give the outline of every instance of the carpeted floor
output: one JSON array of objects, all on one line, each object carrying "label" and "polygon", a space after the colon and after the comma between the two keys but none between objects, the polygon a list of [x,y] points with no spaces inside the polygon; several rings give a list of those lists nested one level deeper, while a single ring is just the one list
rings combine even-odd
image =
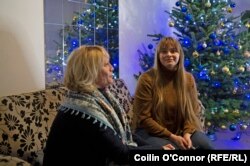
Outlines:
[{"label": "carpeted floor", "polygon": [[216,132],[215,135],[215,139],[213,142],[216,148],[216,149],[221,150],[250,150],[250,129],[248,129],[244,131],[239,131],[243,133],[239,134],[237,134],[237,131],[224,130]]}]

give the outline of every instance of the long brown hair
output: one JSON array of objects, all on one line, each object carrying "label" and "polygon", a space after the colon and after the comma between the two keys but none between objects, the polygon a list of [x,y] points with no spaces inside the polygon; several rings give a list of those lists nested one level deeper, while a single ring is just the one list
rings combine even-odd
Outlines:
[{"label": "long brown hair", "polygon": [[194,110],[188,91],[186,84],[186,71],[184,65],[184,53],[182,48],[179,42],[175,39],[171,37],[165,37],[163,38],[162,38],[158,45],[156,49],[155,56],[155,61],[154,66],[156,73],[155,87],[156,91],[155,93],[154,100],[156,110],[154,115],[159,121],[163,121],[165,116],[162,114],[166,111],[162,110],[166,108],[164,100],[164,96],[166,96],[165,91],[163,90],[166,84],[165,85],[164,75],[166,74],[166,70],[164,66],[161,64],[159,56],[161,51],[166,49],[168,48],[172,48],[176,49],[179,54],[179,61],[177,64],[176,69],[176,73],[173,77],[173,82],[175,90],[176,88],[177,102],[177,121],[183,123],[176,124],[179,131],[183,129],[184,121],[188,121],[188,123],[194,124],[199,131],[201,128],[200,124],[194,112]]}]

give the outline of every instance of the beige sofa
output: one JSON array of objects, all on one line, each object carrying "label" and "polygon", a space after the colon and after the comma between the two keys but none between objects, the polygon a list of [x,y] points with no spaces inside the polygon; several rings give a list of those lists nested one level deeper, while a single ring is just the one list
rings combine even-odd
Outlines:
[{"label": "beige sofa", "polygon": [[[51,125],[57,113],[57,108],[63,100],[67,90],[63,87],[57,87],[44,90],[28,93],[17,95],[5,96],[0,98],[0,165],[4,164],[7,165],[7,162],[11,162],[14,165],[29,165],[29,163],[32,165],[42,165],[43,151]],[[132,97],[131,97],[127,87],[122,79],[116,79],[113,84],[109,88],[122,105],[127,112],[132,113]]]},{"label": "beige sofa", "polygon": [[[48,89],[29,93],[17,95],[5,96],[0,98],[0,165],[8,165],[7,162],[11,165],[35,165],[37,166],[42,165],[43,155],[43,151],[50,129],[52,123],[57,113],[57,108],[63,100],[67,90],[63,87],[56,87]],[[132,105],[133,100],[128,89],[123,80],[117,78],[109,88],[110,90],[119,101],[119,102],[127,112],[130,119],[132,121],[133,114]],[[204,112],[201,112],[200,118],[204,123]]]}]

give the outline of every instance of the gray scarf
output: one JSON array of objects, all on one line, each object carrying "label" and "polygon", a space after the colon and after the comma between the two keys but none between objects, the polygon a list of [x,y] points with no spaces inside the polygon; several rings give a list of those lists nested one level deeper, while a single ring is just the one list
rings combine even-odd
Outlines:
[{"label": "gray scarf", "polygon": [[115,135],[117,134],[122,140],[123,144],[134,146],[138,145],[133,141],[132,134],[127,117],[126,113],[113,96],[108,89],[103,90],[97,90],[91,93],[78,93],[73,91],[69,91],[64,103],[60,106],[60,110],[66,112],[70,109],[72,115],[78,115],[80,111],[82,114],[82,118],[90,119],[91,117],[95,119],[92,124],[99,122],[100,126],[106,128],[108,127],[113,130]]}]

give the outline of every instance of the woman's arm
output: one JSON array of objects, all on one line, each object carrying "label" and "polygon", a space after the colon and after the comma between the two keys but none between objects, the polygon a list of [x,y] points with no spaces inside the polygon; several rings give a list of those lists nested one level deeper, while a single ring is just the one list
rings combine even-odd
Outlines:
[{"label": "woman's arm", "polygon": [[[144,142],[139,141],[141,146],[136,147],[123,144],[121,139],[117,136],[119,135],[114,135],[114,131],[109,128],[103,129],[105,128],[99,128],[99,140],[101,145],[103,145],[102,149],[109,157],[109,158],[117,164],[128,164],[129,162],[129,151],[134,150],[147,150],[145,149],[152,150],[163,150],[163,147],[158,146],[154,146],[147,144]],[[136,140],[141,139],[137,137]]]},{"label": "woman's arm", "polygon": [[153,92],[154,92],[153,85],[153,79],[155,79],[152,73],[147,72],[147,73],[142,74],[139,78],[134,98],[134,106],[133,104],[134,115],[137,122],[137,126],[141,127],[147,130],[147,131],[155,136],[164,137],[169,137],[172,133],[158,123],[152,118],[152,111],[154,111],[152,100]]},{"label": "woman's arm", "polygon": [[194,78],[193,75],[190,74],[189,76],[189,80],[190,92],[189,90],[190,94],[191,104],[192,104],[195,115],[199,116],[198,115],[200,110],[200,107],[198,97],[198,93],[196,83]]}]

